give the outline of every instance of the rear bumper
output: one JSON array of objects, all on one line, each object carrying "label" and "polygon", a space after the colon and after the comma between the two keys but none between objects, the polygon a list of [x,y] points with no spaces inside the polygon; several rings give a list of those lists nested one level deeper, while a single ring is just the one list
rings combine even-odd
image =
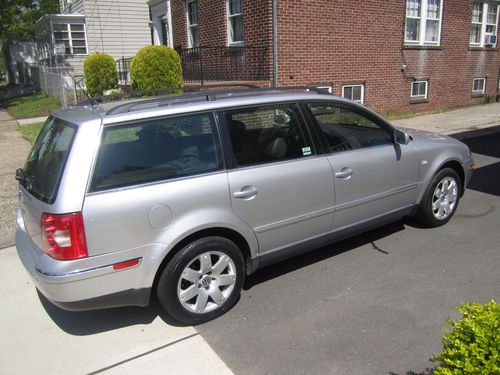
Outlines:
[{"label": "rear bumper", "polygon": [[[158,258],[155,254],[154,247],[125,250],[120,252],[107,254],[70,261],[61,261],[53,259],[39,249],[22,226],[22,218],[18,218],[18,224],[16,232],[16,246],[19,258],[30,275],[37,288],[49,301],[66,310],[87,310],[126,306],[145,306],[149,305],[152,282],[155,272],[152,272]],[[115,270],[114,265],[132,259],[140,259],[139,263],[129,268]]]}]

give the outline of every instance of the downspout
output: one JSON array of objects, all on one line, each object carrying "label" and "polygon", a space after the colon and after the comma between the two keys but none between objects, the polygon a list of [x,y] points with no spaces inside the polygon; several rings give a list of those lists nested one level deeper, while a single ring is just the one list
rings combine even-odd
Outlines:
[{"label": "downspout", "polygon": [[272,0],[272,45],[273,53],[272,51],[273,59],[273,73],[272,86],[275,87],[277,86],[278,63],[277,58],[278,60],[277,50],[278,52],[277,45],[277,3],[276,5],[277,0]]}]

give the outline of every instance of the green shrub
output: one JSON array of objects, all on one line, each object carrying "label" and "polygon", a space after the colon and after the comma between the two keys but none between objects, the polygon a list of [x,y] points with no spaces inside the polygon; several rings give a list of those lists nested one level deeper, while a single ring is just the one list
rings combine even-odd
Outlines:
[{"label": "green shrub", "polygon": [[494,96],[486,95],[483,100],[483,104],[488,104],[494,102],[495,100]]},{"label": "green shrub", "polygon": [[136,54],[132,60],[130,70],[132,85],[136,90],[147,90],[160,88],[181,87],[183,83],[181,63],[179,55],[172,48],[164,46],[147,46],[140,49]]},{"label": "green shrub", "polygon": [[118,81],[118,77],[115,62],[112,56],[100,53],[97,53],[86,58],[84,62],[84,74],[86,79],[86,83],[88,91],[91,96],[102,95],[104,91],[116,88]]},{"label": "green shrub", "polygon": [[500,305],[492,300],[484,305],[477,303],[463,303],[456,308],[464,316],[457,321],[450,319],[446,322],[452,329],[445,329],[442,344],[443,350],[439,355],[431,357],[431,361],[439,363],[433,373],[439,375],[472,374],[476,375],[487,374],[500,374]]}]

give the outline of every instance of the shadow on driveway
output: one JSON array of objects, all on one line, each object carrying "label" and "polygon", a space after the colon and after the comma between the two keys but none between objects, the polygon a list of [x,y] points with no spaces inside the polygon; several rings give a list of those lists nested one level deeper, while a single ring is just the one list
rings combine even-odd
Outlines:
[{"label": "shadow on driveway", "polygon": [[[468,187],[469,189],[497,196],[500,196],[500,161],[496,161],[496,162],[476,168]],[[472,153],[483,155],[491,158],[500,159],[500,126],[497,127],[485,129],[485,131],[476,136],[462,139],[462,142],[468,145]],[[460,134],[459,138],[464,134]]]},{"label": "shadow on driveway", "polygon": [[376,251],[385,255],[391,255],[385,250],[380,248],[375,242],[380,239],[398,232],[405,229],[405,224],[416,227],[420,226],[413,220],[409,218],[402,221],[398,221],[376,229],[356,235],[350,238],[303,254],[258,270],[254,274],[247,277],[244,284],[243,289],[248,290],[259,284],[316,263],[370,243],[374,251]]},{"label": "shadow on driveway", "polygon": [[[50,318],[64,331],[69,334],[79,336],[91,335],[139,324],[151,324],[158,316],[167,324],[174,326],[183,326],[173,321],[162,309],[154,297],[149,307],[126,307],[87,311],[66,311],[54,305],[38,292],[39,299]],[[318,262],[364,245],[371,243],[374,251],[378,251],[385,256],[390,254],[376,245],[374,241],[405,229],[405,222],[413,226],[411,220],[399,221],[388,225],[353,237],[339,242],[334,245],[321,248],[259,270],[247,278],[243,288],[247,290],[259,284]]]},{"label": "shadow on driveway", "polygon": [[59,328],[69,334],[79,336],[91,335],[140,324],[151,324],[158,316],[167,324],[174,326],[181,326],[166,315],[154,299],[149,307],[126,307],[87,311],[66,311],[54,305],[39,292],[37,291],[41,303],[49,316]]}]

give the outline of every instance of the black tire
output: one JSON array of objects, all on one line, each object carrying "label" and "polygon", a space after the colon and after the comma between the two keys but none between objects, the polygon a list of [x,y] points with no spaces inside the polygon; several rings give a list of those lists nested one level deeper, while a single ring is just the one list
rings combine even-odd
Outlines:
[{"label": "black tire", "polygon": [[[458,206],[462,190],[461,181],[456,171],[450,168],[445,168],[438,171],[434,176],[425,194],[422,199],[419,209],[416,216],[417,220],[426,226],[431,227],[437,227],[446,224],[453,216]],[[445,217],[440,218],[438,213],[433,208],[433,203],[444,198],[439,198],[435,195],[437,186],[442,184],[445,179],[449,181],[454,180],[456,187],[456,200],[450,212],[447,213]]]},{"label": "black tire", "polygon": [[[159,303],[171,318],[184,325],[197,325],[219,317],[229,310],[238,300],[245,277],[244,258],[239,248],[231,241],[225,238],[212,236],[199,239],[187,245],[175,254],[163,270],[158,282],[156,293]],[[197,293],[193,298],[181,301],[181,294],[187,295],[190,290]],[[212,265],[211,271],[203,272],[202,258]],[[234,280],[232,285],[220,285],[228,280]],[[205,305],[204,311],[199,312],[195,311],[199,306]],[[223,267],[227,260],[227,266],[219,270],[215,266]],[[220,298],[218,304],[216,298]],[[203,302],[206,297],[207,301]]]}]

